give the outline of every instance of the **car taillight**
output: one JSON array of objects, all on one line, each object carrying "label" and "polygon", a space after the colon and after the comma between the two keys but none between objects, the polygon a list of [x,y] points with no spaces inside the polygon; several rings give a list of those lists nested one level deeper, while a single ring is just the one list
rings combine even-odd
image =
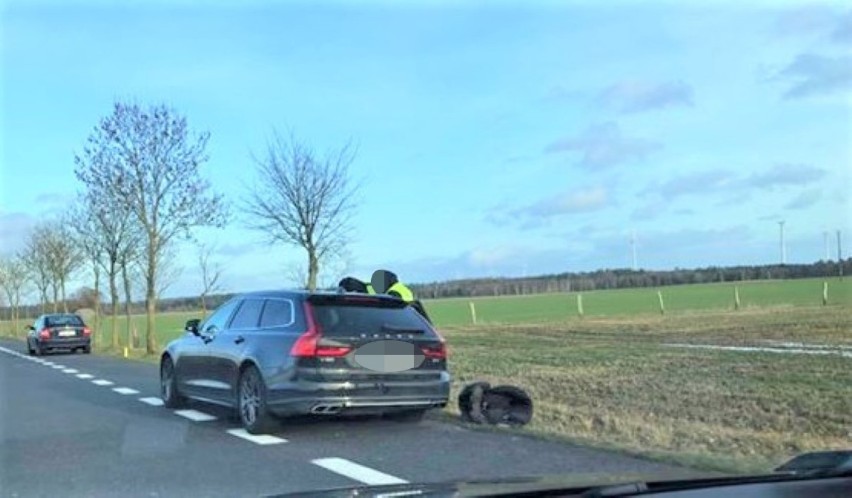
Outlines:
[{"label": "car taillight", "polygon": [[447,355],[447,349],[445,344],[442,340],[437,346],[422,346],[421,349],[425,357],[431,359],[446,359]]},{"label": "car taillight", "polygon": [[352,349],[351,347],[330,346],[323,346],[317,344],[321,336],[321,329],[314,319],[312,307],[309,303],[305,302],[304,309],[308,327],[307,331],[300,336],[293,345],[291,349],[291,355],[295,357],[339,357],[344,356],[349,353]]},{"label": "car taillight", "polygon": [[91,331],[88,327],[84,327],[83,330],[84,337],[85,336],[91,336]]},{"label": "car taillight", "polygon": [[350,347],[328,346],[316,346],[315,356],[320,357],[340,357],[344,356],[349,353],[353,349]]},{"label": "car taillight", "polygon": [[50,337],[50,330],[47,328],[43,328],[39,333],[39,338],[42,339],[49,339]]}]

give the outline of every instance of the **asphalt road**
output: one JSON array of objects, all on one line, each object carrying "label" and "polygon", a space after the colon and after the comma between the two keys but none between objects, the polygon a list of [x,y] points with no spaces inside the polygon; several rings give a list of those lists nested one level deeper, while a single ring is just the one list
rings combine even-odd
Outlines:
[{"label": "asphalt road", "polygon": [[264,437],[247,439],[229,411],[199,403],[190,405],[191,411],[180,414],[162,407],[158,399],[158,373],[155,365],[93,355],[61,354],[29,358],[22,342],[0,340],[0,496],[47,496],[253,496],[367,484],[459,480],[575,473],[651,473],[684,472],[677,468],[633,457],[501,432],[470,430],[455,424],[427,419],[420,423],[393,422],[376,418],[284,421],[275,432]]}]

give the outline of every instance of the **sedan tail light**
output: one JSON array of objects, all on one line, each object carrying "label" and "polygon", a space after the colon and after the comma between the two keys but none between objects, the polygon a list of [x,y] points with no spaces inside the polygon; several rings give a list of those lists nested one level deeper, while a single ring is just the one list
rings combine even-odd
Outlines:
[{"label": "sedan tail light", "polygon": [[40,339],[49,339],[50,337],[50,331],[48,328],[44,328],[38,334]]},{"label": "sedan tail light", "polygon": [[84,327],[83,330],[83,335],[88,337],[91,336],[91,331],[88,327]]}]

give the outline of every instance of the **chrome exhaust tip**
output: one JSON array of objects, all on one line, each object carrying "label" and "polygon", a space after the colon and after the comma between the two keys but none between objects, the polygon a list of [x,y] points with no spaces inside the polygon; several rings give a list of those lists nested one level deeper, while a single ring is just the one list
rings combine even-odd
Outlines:
[{"label": "chrome exhaust tip", "polygon": [[336,404],[320,404],[311,408],[311,414],[333,414],[338,413],[342,409],[342,405]]}]

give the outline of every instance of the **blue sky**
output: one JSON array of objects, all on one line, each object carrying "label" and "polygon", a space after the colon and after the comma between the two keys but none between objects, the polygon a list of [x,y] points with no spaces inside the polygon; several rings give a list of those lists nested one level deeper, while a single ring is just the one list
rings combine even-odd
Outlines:
[{"label": "blue sky", "polygon": [[[261,152],[273,128],[290,129],[320,150],[352,139],[360,149],[350,173],[362,183],[348,256],[330,265],[323,279],[332,283],[344,272],[367,278],[375,267],[393,268],[407,281],[491,275],[515,275],[631,266],[629,234],[636,232],[639,266],[654,269],[716,265],[773,263],[779,261],[777,220],[786,220],[788,262],[810,262],[823,257],[823,231],[843,230],[852,248],[852,184],[852,10],[840,3],[763,2],[744,7],[730,1],[684,6],[675,2],[467,2],[415,2],[403,7],[386,2],[224,3],[131,3],[119,8],[104,2],[5,2],[2,17],[2,117],[0,183],[0,250],[11,253],[34,222],[56,213],[75,198],[73,158],[96,123],[116,99],[168,104],[187,116],[193,128],[212,132],[205,174],[236,208],[228,229],[199,231],[200,240],[215,245],[227,291],[293,285],[291,268],[304,260],[299,249],[266,244],[261,235],[242,228],[237,206],[253,176],[250,153]],[[194,247],[183,245],[179,259],[184,270],[167,295],[197,293]]]}]

